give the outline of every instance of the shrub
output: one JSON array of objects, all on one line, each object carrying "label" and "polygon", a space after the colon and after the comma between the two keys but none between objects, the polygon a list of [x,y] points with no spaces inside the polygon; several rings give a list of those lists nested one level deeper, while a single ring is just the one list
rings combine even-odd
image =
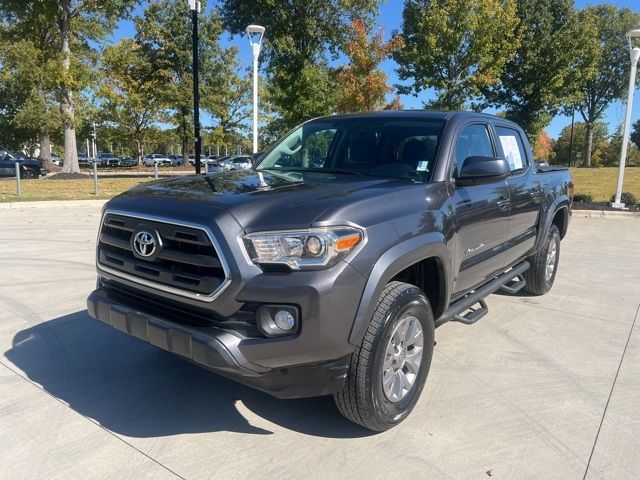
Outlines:
[{"label": "shrub", "polygon": [[[625,204],[626,205],[634,205],[638,204],[638,202],[635,196],[630,192],[623,192],[621,195],[621,202]],[[612,195],[610,201],[613,202],[615,201],[615,195],[616,194]]]},{"label": "shrub", "polygon": [[574,195],[574,202],[591,203],[593,199],[591,195],[588,194],[578,193]]}]

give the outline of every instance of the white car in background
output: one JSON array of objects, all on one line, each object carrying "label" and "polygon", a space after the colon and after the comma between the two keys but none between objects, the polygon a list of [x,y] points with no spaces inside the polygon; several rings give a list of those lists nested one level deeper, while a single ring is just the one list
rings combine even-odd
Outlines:
[{"label": "white car in background", "polygon": [[143,164],[146,166],[153,166],[157,162],[159,166],[168,165],[173,165],[172,161],[167,155],[161,154],[147,154],[143,159]]},{"label": "white car in background", "polygon": [[223,171],[240,170],[248,170],[252,168],[252,156],[246,155],[234,155],[224,160],[221,165]]}]

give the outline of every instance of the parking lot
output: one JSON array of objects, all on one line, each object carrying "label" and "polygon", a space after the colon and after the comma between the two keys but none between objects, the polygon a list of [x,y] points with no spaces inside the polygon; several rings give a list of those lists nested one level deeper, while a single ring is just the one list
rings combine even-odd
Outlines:
[{"label": "parking lot", "polygon": [[0,479],[238,478],[296,478],[579,479],[635,479],[640,471],[640,217],[631,215],[589,218],[576,213],[562,247],[560,266],[554,289],[544,297],[493,295],[488,299],[490,314],[474,326],[449,323],[436,330],[437,347],[426,388],[410,420],[387,432],[377,435],[346,422],[334,409],[331,398],[279,400],[222,378],[90,319],[84,301],[95,284],[94,250],[101,206],[89,206],[0,209]]}]

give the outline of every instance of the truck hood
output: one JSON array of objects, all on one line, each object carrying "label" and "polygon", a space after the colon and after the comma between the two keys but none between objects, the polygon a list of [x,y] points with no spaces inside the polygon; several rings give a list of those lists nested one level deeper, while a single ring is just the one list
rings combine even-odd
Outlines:
[{"label": "truck hood", "polygon": [[407,180],[317,172],[258,172],[251,170],[241,171],[232,171],[167,179],[142,184],[131,189],[112,200],[108,206],[122,209],[151,207],[155,210],[161,210],[187,214],[194,209],[213,207],[230,212],[242,227],[248,231],[271,229],[306,228],[324,212],[333,207],[385,194],[395,187],[408,184]]}]

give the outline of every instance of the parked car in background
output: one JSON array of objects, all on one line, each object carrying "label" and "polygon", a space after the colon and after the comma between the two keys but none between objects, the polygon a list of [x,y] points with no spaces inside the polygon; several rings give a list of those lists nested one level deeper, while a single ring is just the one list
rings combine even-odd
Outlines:
[{"label": "parked car in background", "polygon": [[153,153],[155,154],[150,154],[146,155],[143,159],[143,164],[146,166],[153,166],[157,162],[159,166],[172,165],[172,162],[167,155],[163,154]]},{"label": "parked car in background", "polygon": [[252,168],[253,164],[252,160],[252,156],[244,155],[236,155],[230,157],[223,162],[222,163],[222,168],[224,171],[239,170],[247,170]]},{"label": "parked car in background", "polygon": [[132,167],[137,165],[137,161],[132,157],[131,156],[128,156],[124,157],[120,157],[120,163],[119,165],[123,167]]},{"label": "parked car in background", "polygon": [[19,164],[20,178],[29,179],[38,178],[42,175],[46,175],[49,171],[45,168],[44,168],[42,160],[26,156],[23,152],[17,152],[12,154],[6,149],[0,146],[0,176],[16,176],[16,162]]},{"label": "parked car in background", "polygon": [[120,165],[120,159],[112,153],[103,152],[98,154],[99,166],[108,167],[116,167]]},{"label": "parked car in background", "polygon": [[51,159],[53,164],[58,166],[62,166],[64,162],[62,158],[60,156],[53,152],[51,152],[50,155]]},{"label": "parked car in background", "polygon": [[169,155],[168,157],[171,162],[171,165],[174,166],[181,166],[183,163],[183,157],[179,155]]},{"label": "parked car in background", "polygon": [[78,153],[78,163],[80,167],[90,168],[93,164],[93,159],[89,158],[86,154],[82,153]]}]

